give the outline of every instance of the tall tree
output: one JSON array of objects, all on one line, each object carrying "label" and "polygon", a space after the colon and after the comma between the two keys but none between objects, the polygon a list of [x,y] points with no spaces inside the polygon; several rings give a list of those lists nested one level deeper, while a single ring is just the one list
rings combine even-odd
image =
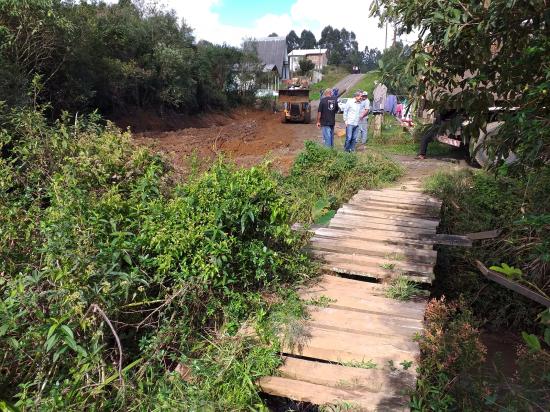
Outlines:
[{"label": "tall tree", "polygon": [[300,39],[294,30],[291,30],[286,37],[287,49],[289,53],[293,50],[301,48],[300,47]]},{"label": "tall tree", "polygon": [[491,107],[498,106],[504,109],[500,119],[504,121],[497,134],[483,142],[490,156],[499,163],[509,155],[510,150],[517,154],[525,170],[541,167],[548,167],[550,160],[550,95],[548,91],[550,74],[550,46],[548,5],[546,0],[519,1],[499,0],[463,0],[459,2],[444,2],[433,0],[379,0],[374,2],[372,12],[383,19],[397,23],[401,32],[410,33],[415,30],[421,34],[412,47],[411,59],[405,68],[409,74],[419,79],[414,95],[420,99],[430,92],[434,98],[428,100],[429,107],[441,110],[459,110],[467,115],[469,122],[462,130],[463,135],[474,140],[479,136],[479,130],[485,128]]},{"label": "tall tree", "polygon": [[382,53],[376,48],[370,49],[366,46],[362,56],[363,56],[362,64],[364,69],[367,71],[374,70],[379,67],[378,62],[382,55]]},{"label": "tall tree", "polygon": [[314,34],[310,31],[308,30],[304,30],[301,32],[300,41],[300,47],[303,49],[312,49],[317,47],[317,41]]},{"label": "tall tree", "polygon": [[410,47],[406,46],[401,42],[396,42],[395,44],[388,48],[383,52],[378,60],[378,65],[381,70],[385,83],[390,93],[400,95],[408,95],[411,89],[416,84],[415,80],[405,69],[406,66],[410,58],[411,51]]}]

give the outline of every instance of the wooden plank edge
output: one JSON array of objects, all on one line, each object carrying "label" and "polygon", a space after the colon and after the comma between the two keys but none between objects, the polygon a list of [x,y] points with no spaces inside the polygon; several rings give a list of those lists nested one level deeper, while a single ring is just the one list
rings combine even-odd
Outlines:
[{"label": "wooden plank edge", "polygon": [[478,260],[476,260],[476,265],[483,275],[489,279],[494,281],[504,287],[522,295],[546,307],[550,307],[550,300],[542,295],[526,287],[515,282],[496,272],[489,269],[482,263]]}]

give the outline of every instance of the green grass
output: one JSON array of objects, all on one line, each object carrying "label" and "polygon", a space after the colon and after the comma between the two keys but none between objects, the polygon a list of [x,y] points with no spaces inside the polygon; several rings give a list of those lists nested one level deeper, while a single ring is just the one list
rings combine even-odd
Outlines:
[{"label": "green grass", "polygon": [[327,73],[323,75],[323,79],[319,82],[310,86],[310,100],[318,100],[320,97],[320,90],[332,87],[350,73],[347,70],[343,68],[335,66],[327,66],[326,72]]},{"label": "green grass", "polygon": [[[373,116],[369,117],[368,139],[367,147],[379,152],[387,154],[414,156],[418,154],[420,143],[414,139],[413,134],[401,127],[395,117],[385,114],[380,137],[374,137],[374,127]],[[449,156],[455,149],[453,147],[437,142],[430,142],[428,149],[428,156]]]},{"label": "green grass", "polygon": [[382,268],[386,270],[391,270],[392,272],[395,268],[395,264],[393,263],[383,263],[379,265]]},{"label": "green grass", "polygon": [[392,299],[404,301],[410,300],[412,297],[417,296],[420,292],[416,283],[404,277],[399,277],[392,281],[392,282],[386,291],[386,296]]},{"label": "green grass", "polygon": [[359,190],[380,187],[395,181],[402,173],[402,169],[394,162],[382,155],[370,152],[354,153],[346,153],[341,149],[342,143],[342,138],[338,138],[336,142],[337,149],[330,149],[313,142],[306,142],[305,150],[298,156],[292,168],[289,177],[281,177],[281,185],[291,206],[292,220],[307,223],[316,222],[323,225],[324,218],[332,213]]},{"label": "green grass", "polygon": [[371,360],[364,361],[366,360],[356,361],[353,360],[349,361],[342,362],[340,363],[344,366],[353,367],[365,369],[376,369],[378,365]]},{"label": "green grass", "polygon": [[381,76],[381,72],[374,70],[376,71],[371,71],[366,73],[363,79],[352,88],[351,88],[345,92],[344,97],[351,97],[356,90],[361,90],[369,92],[369,98],[372,103],[372,98],[375,85],[374,84],[375,81],[380,80]]}]

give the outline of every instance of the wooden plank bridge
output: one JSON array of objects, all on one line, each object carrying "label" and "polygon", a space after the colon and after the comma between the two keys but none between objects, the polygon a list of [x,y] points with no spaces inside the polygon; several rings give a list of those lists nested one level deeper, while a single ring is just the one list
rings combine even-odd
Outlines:
[{"label": "wooden plank bridge", "polygon": [[311,250],[328,272],[354,276],[341,277],[325,273],[318,283],[301,291],[301,298],[312,301],[323,301],[327,304],[319,307],[311,304],[301,343],[284,346],[284,364],[277,375],[260,379],[260,386],[264,393],[319,405],[327,404],[345,406],[345,410],[382,411],[408,410],[409,394],[416,382],[416,365],[419,349],[413,337],[422,332],[426,301],[422,299],[404,302],[386,298],[386,282],[400,275],[421,283],[432,283],[436,258],[435,243],[441,202],[420,192],[419,183],[410,181],[399,189],[360,191],[346,204],[340,208],[328,227],[317,228],[311,242]]}]

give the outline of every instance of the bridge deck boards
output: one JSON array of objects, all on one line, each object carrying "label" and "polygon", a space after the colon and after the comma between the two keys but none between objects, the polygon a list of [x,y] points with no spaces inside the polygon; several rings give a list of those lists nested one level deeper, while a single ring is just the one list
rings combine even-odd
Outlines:
[{"label": "bridge deck boards", "polygon": [[349,410],[376,411],[409,410],[407,391],[415,386],[419,348],[413,337],[422,332],[426,300],[419,297],[409,301],[398,301],[386,297],[387,285],[372,280],[388,281],[401,275],[417,282],[432,283],[437,253],[433,249],[441,202],[421,192],[420,184],[408,181],[401,189],[391,189],[360,191],[338,211],[327,227],[315,229],[310,246],[311,254],[321,262],[323,268],[335,274],[356,275],[353,279],[327,274],[320,277],[316,283],[302,287],[300,297],[309,303],[309,318],[283,348],[284,362],[276,376],[262,378],[258,384],[265,393],[319,405],[344,403]]}]

